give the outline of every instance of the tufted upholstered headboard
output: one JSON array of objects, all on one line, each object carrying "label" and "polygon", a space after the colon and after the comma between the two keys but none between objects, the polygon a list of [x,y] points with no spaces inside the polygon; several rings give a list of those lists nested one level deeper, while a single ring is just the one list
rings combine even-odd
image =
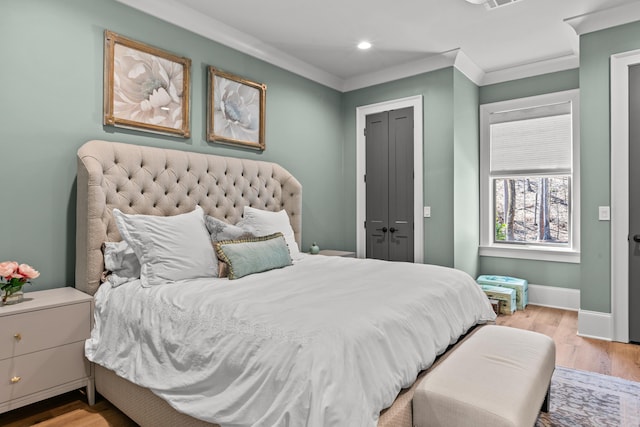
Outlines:
[{"label": "tufted upholstered headboard", "polygon": [[103,254],[101,249],[103,242],[122,240],[112,217],[112,209],[117,208],[126,213],[157,215],[172,215],[188,212],[200,205],[207,214],[234,223],[240,219],[245,205],[272,211],[286,209],[299,246],[301,238],[302,187],[295,177],[279,165],[274,163],[95,140],[86,143],[78,149],[76,241],[76,288],[93,295],[97,291],[104,268]]}]

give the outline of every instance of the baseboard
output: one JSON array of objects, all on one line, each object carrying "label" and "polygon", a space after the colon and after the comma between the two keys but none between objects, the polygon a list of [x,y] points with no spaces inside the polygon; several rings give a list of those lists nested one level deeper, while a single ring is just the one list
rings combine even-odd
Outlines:
[{"label": "baseboard", "polygon": [[563,288],[530,284],[528,286],[528,300],[530,304],[555,308],[559,308],[567,310],[576,311],[580,310],[580,291],[576,289]]},{"label": "baseboard", "polygon": [[577,335],[588,338],[592,338],[611,341],[613,337],[612,333],[613,329],[613,318],[612,314],[585,310],[580,310],[580,291],[576,289],[561,288],[555,287],[529,284],[528,288],[529,294],[529,303],[535,305],[578,311],[578,330]]},{"label": "baseboard", "polygon": [[583,310],[578,310],[578,331],[577,335],[582,337],[599,339],[603,340],[612,341],[613,335],[613,317],[611,313],[606,313]]}]

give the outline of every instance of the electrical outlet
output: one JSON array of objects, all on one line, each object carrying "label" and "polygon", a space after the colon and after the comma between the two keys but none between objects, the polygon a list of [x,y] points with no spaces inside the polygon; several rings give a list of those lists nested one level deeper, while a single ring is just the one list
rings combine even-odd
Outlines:
[{"label": "electrical outlet", "polygon": [[599,206],[598,209],[598,217],[600,221],[609,221],[610,219],[610,207],[608,206]]}]

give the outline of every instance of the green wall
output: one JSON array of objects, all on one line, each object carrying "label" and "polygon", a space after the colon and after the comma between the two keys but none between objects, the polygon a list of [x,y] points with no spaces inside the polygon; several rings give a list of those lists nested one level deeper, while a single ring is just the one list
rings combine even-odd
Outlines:
[{"label": "green wall", "polygon": [[[345,113],[344,137],[345,143],[345,164],[356,165],[356,107],[418,95],[423,95],[423,159],[424,181],[423,192],[424,204],[432,207],[432,218],[425,218],[424,227],[425,242],[424,247],[424,262],[429,263],[453,266],[453,201],[451,197],[453,186],[451,167],[453,154],[452,149],[453,120],[452,113],[452,102],[453,78],[452,67],[350,92],[344,94],[342,108]],[[350,189],[350,209],[347,218],[353,218],[351,240],[355,243],[356,194],[354,184]],[[346,183],[356,183],[355,167],[346,176]]]},{"label": "green wall", "polygon": [[[102,139],[279,162],[303,183],[303,250],[316,240],[321,247],[354,250],[356,229],[355,170],[356,158],[355,107],[421,94],[424,98],[424,204],[432,207],[432,217],[424,219],[425,262],[461,268],[471,274],[498,273],[524,277],[536,284],[581,289],[581,309],[610,312],[610,223],[597,220],[597,206],[609,204],[609,55],[640,48],[640,23],[633,23],[581,36],[581,68],[477,88],[458,71],[451,67],[343,94],[112,1],[88,0],[4,0],[0,17],[0,50],[5,60],[0,72],[3,88],[0,100],[0,157],[1,161],[0,260],[16,260],[34,265],[42,274],[27,291],[68,285],[74,283],[75,235],[75,150],[87,140]],[[478,104],[570,89],[581,87],[581,217],[582,260],[581,264],[556,263],[477,256],[478,230]],[[102,126],[103,34],[105,28],[192,59],[192,139],[174,138]],[[208,64],[267,85],[266,151],[262,153],[205,142],[206,70]]]},{"label": "green wall", "polygon": [[[468,227],[469,216],[464,213],[456,217],[454,208],[457,201],[466,208],[477,210],[478,196],[477,175],[478,171],[477,156],[477,87],[454,68],[451,67],[345,93],[343,97],[343,110],[345,115],[344,134],[344,158],[347,165],[356,165],[356,107],[417,95],[423,95],[423,194],[425,206],[431,206],[431,218],[424,218],[424,262],[452,267],[456,266],[474,275],[477,261],[477,227]],[[354,168],[346,173],[345,182],[349,186],[347,218],[352,218],[352,232],[349,237],[354,243],[351,249],[355,249],[355,230],[356,202],[355,185],[356,177]],[[470,236],[476,247],[456,248],[458,242]],[[461,197],[454,199],[454,189],[460,190]],[[469,170],[459,171],[461,167],[469,167]],[[472,223],[478,224],[476,214]],[[463,219],[466,224],[457,224]],[[463,201],[468,195],[470,200]]]},{"label": "green wall", "polygon": [[610,205],[610,56],[617,53],[640,49],[640,22],[628,24],[584,35],[580,39],[581,136],[582,236],[581,309],[603,312],[610,312],[611,297],[610,222],[597,220],[598,206]]},{"label": "green wall", "polygon": [[[479,258],[479,274],[494,274],[505,275],[523,278],[533,284],[575,289],[581,289],[581,264],[577,264],[558,262],[551,262],[483,256]],[[579,88],[579,69],[573,69],[564,71],[552,73],[490,85],[479,87],[479,94],[480,104],[496,102]],[[584,197],[585,187],[583,183],[581,197]],[[584,251],[584,241],[582,243]]]},{"label": "green wall", "polygon": [[527,278],[531,283],[579,289],[581,297],[580,306],[582,310],[609,313],[611,309],[611,275],[610,222],[597,220],[598,206],[610,206],[610,56],[617,53],[640,49],[640,21],[580,36],[580,68],[576,69],[487,86],[480,87],[480,104],[576,88],[580,87],[581,137],[580,157],[581,177],[581,264],[571,264],[486,257],[480,257],[480,271],[484,274],[499,273]]},{"label": "green wall", "polygon": [[[2,200],[0,215],[0,261],[15,260],[31,264],[42,273],[26,291],[74,284],[75,236],[75,200],[76,150],[88,139],[102,139],[278,162],[295,175],[303,185],[303,250],[314,241],[327,248],[346,248],[352,244],[353,224],[343,221],[348,214],[336,200],[345,201],[344,171],[341,94],[335,91],[171,25],[113,1],[93,0],[3,0],[0,12],[0,49],[3,59],[0,76],[2,82],[0,144],[0,193]],[[159,136],[149,133],[102,127],[103,33],[105,28],[192,59],[192,138],[186,139]],[[206,65],[211,65],[247,78],[267,84],[266,149],[265,153],[208,143],[205,139],[206,109]]]},{"label": "green wall", "polygon": [[454,187],[453,191],[454,215],[454,267],[465,271],[474,277],[477,276],[479,266],[478,249],[480,236],[479,219],[480,210],[479,203],[479,117],[478,113],[479,97],[479,88],[458,70],[454,68]]}]

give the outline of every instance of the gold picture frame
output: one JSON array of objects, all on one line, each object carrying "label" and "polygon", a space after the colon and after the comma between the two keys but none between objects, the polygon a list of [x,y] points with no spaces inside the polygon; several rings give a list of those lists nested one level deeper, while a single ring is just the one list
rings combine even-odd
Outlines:
[{"label": "gold picture frame", "polygon": [[261,150],[265,150],[265,133],[266,85],[245,79],[209,66],[208,71],[208,100],[207,123],[207,141],[218,142]]},{"label": "gold picture frame", "polygon": [[191,60],[125,37],[107,30],[104,34],[104,119],[103,124],[186,138],[190,137],[190,74]]}]

